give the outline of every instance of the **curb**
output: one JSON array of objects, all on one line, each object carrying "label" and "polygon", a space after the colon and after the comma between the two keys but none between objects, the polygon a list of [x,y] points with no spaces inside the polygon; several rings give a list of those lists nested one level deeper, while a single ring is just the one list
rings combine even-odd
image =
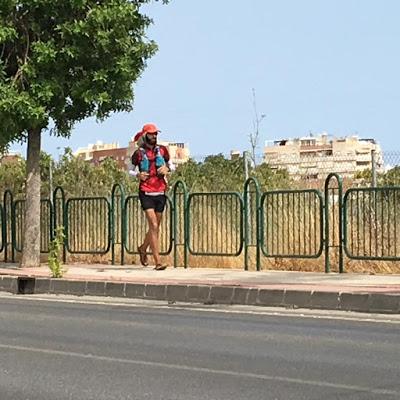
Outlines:
[{"label": "curb", "polygon": [[107,296],[112,297],[135,298],[149,300],[164,300],[171,303],[180,302],[210,304],[242,305],[259,306],[316,309],[373,313],[400,314],[400,294],[335,292],[330,292],[314,290],[304,290],[248,288],[235,286],[181,284],[160,284],[132,283],[101,281],[89,281],[13,276],[0,276],[0,290],[17,294],[61,294],[83,296]]}]

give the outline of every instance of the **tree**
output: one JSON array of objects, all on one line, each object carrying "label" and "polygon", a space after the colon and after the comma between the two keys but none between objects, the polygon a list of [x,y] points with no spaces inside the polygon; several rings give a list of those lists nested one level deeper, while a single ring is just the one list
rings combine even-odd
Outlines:
[{"label": "tree", "polygon": [[146,65],[146,60],[156,52],[156,44],[145,37],[146,29],[152,21],[140,12],[140,6],[151,0],[1,0],[0,8],[0,152],[16,141],[27,141],[26,212],[24,234],[24,245],[21,266],[38,266],[40,258],[40,169],[39,164],[42,132],[51,126],[51,134],[68,138],[74,124],[92,115],[102,121],[113,112],[132,111],[134,97],[132,86],[140,76]]},{"label": "tree", "polygon": [[244,179],[243,162],[242,158],[233,159],[233,160],[226,159],[221,153],[216,155],[211,155],[205,158],[204,162],[201,166],[200,175],[203,177],[205,190],[213,192],[226,191],[237,191],[241,192],[242,190]]},{"label": "tree", "polygon": [[267,116],[264,114],[259,115],[258,113],[256,99],[256,93],[254,88],[252,89],[253,99],[253,105],[254,117],[252,122],[253,126],[253,130],[252,131],[249,135],[249,139],[251,148],[251,154],[250,154],[254,168],[256,165],[256,150],[258,146],[260,133],[260,127],[262,120]]},{"label": "tree", "polygon": [[184,181],[188,188],[194,191],[201,190],[201,186],[200,182],[202,181],[202,177],[200,175],[200,163],[198,163],[193,159],[191,158],[186,162],[177,166],[176,171],[173,172],[168,180],[169,180],[169,186],[173,187],[176,181],[180,180]]},{"label": "tree", "polygon": [[[400,166],[396,166],[384,172],[377,174],[377,183],[379,187],[386,186],[400,186]],[[360,185],[365,186],[370,186],[372,181],[372,173],[371,169],[366,169],[356,173],[354,177],[359,183]]]},{"label": "tree", "polygon": [[118,168],[117,162],[110,158],[107,158],[97,166],[78,157],[74,157],[70,148],[66,148],[64,154],[59,162],[54,165],[53,177],[54,187],[61,186],[64,190],[67,196],[83,197],[84,196],[109,196],[113,185],[117,182],[124,187],[127,194],[134,193],[137,191],[138,185],[137,179],[133,179],[126,172]]},{"label": "tree", "polygon": [[380,186],[399,186],[400,184],[400,166],[395,166],[383,174],[378,174],[378,182]]},{"label": "tree", "polygon": [[[206,157],[203,162],[196,163],[193,159],[177,167],[176,171],[171,174],[170,182],[171,188],[177,180],[183,180],[186,184],[189,190],[193,192],[200,191],[206,192],[235,191],[242,192],[245,179],[243,167],[243,158],[240,157],[232,160],[227,159],[222,154],[212,155]],[[252,175],[257,178],[263,190],[270,190],[280,188],[289,188],[292,183],[287,170],[272,170],[266,163],[262,163],[252,171]]]},{"label": "tree", "polygon": [[19,197],[23,194],[26,169],[26,164],[24,159],[18,157],[14,160],[0,163],[0,196],[3,196],[4,191],[8,189],[13,193],[14,197]]},{"label": "tree", "polygon": [[270,167],[267,163],[262,163],[255,168],[254,172],[254,176],[259,180],[260,186],[263,191],[267,190],[288,189],[293,185],[292,179],[291,179],[287,170],[285,169],[279,169],[275,170]]}]

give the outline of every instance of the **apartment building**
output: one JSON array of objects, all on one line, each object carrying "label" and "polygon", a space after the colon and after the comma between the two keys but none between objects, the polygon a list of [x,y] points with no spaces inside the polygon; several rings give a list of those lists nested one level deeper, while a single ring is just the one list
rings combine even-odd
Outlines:
[{"label": "apartment building", "polygon": [[[112,143],[106,144],[100,141],[96,142],[96,144],[90,144],[85,148],[80,148],[73,154],[76,156],[93,163],[98,164],[107,158],[111,158],[116,161],[119,167],[124,170],[127,170],[131,168],[131,157],[133,153],[137,148],[136,143],[132,140],[129,142],[127,147],[119,147],[119,143]],[[171,162],[177,165],[181,164],[189,160],[190,152],[187,144],[183,143],[164,141],[160,141],[159,144],[167,147],[169,151],[171,159]]]},{"label": "apartment building", "polygon": [[118,142],[110,143],[103,143],[102,141],[98,141],[94,144],[90,144],[86,147],[81,147],[77,149],[74,153],[75,156],[83,159],[86,161],[92,161],[96,152],[100,151],[104,151],[117,149],[119,148],[119,144]]},{"label": "apartment building", "polygon": [[375,161],[376,169],[379,173],[383,171],[383,158],[380,146],[374,139],[362,139],[355,135],[337,138],[324,133],[316,136],[312,135],[304,137],[292,139],[283,139],[270,142],[267,141],[264,150],[264,161],[269,164],[272,168],[283,168],[287,170],[292,177],[304,179],[320,179],[325,177],[328,173],[335,172],[344,177],[352,177],[357,172],[372,168],[373,156]]},{"label": "apartment building", "polygon": [[8,152],[4,154],[0,154],[0,165],[3,164],[10,164],[16,162],[17,162],[23,158],[21,153],[17,152],[9,151]]},{"label": "apartment building", "polygon": [[169,152],[172,163],[176,165],[177,166],[184,163],[188,161],[190,157],[190,153],[188,145],[184,143],[180,142],[168,142],[160,141],[159,144],[167,147]]}]

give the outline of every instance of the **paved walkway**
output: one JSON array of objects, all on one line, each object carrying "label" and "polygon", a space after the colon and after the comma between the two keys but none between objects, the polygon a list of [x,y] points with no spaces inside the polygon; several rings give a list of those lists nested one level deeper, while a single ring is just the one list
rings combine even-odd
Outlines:
[{"label": "paved walkway", "polygon": [[[107,291],[107,287],[121,287],[123,297],[128,295],[127,287],[143,287],[143,293],[139,290],[139,294],[131,297],[166,299],[174,301],[192,301],[224,303],[291,306],[295,307],[348,309],[362,311],[400,312],[400,275],[387,275],[320,273],[275,271],[248,271],[229,269],[191,268],[185,269],[171,267],[164,271],[156,271],[149,267],[143,267],[134,265],[116,266],[100,264],[69,264],[62,280],[57,283],[50,283],[57,280],[50,279],[50,271],[46,265],[36,268],[21,269],[15,264],[0,263],[0,276],[13,278],[33,277],[39,282],[49,281],[49,292],[58,293],[54,288],[62,286],[60,282],[86,282],[80,285],[80,293],[77,286],[62,289],[60,293],[65,291],[82,295],[93,294],[91,288],[99,288],[101,295],[112,295],[120,291]],[[202,295],[189,296],[195,289],[198,293],[200,288],[207,288]],[[178,293],[175,299],[170,296],[172,288]],[[344,299],[349,300],[351,304],[344,306]],[[160,287],[155,297],[154,287]],[[146,291],[152,291],[153,295],[146,295]],[[95,282],[105,284],[93,286]],[[384,305],[372,304],[378,302]]]}]

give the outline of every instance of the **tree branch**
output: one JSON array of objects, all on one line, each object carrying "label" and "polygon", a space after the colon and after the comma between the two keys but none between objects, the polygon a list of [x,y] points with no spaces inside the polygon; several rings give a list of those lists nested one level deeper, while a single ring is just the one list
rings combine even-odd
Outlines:
[{"label": "tree branch", "polygon": [[24,23],[22,19],[21,22],[21,26],[25,34],[26,41],[26,45],[24,55],[23,53],[22,61],[17,55],[17,61],[21,61],[21,65],[18,69],[13,79],[12,80],[13,83],[16,83],[19,79],[23,89],[25,88],[24,81],[23,71],[23,67],[27,64],[30,47],[30,39],[29,32]]},{"label": "tree branch", "polygon": [[256,99],[256,93],[254,88],[252,88],[253,100],[253,108],[255,117],[252,122],[253,122],[253,132],[249,134],[249,137],[251,149],[251,156],[254,167],[256,164],[256,149],[258,144],[259,138],[259,131],[262,120],[267,116],[265,114],[261,114],[261,116],[258,115]]}]

